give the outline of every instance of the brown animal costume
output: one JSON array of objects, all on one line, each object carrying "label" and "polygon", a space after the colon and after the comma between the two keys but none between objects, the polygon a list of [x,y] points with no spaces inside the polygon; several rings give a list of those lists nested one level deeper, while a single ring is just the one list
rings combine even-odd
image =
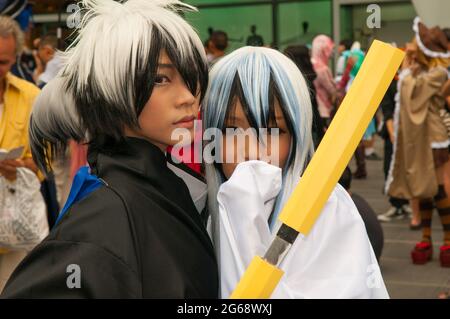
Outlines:
[{"label": "brown animal costume", "polygon": [[410,46],[417,49],[408,49],[408,58],[409,62],[400,74],[394,119],[395,137],[394,152],[386,185],[386,191],[390,196],[408,199],[419,198],[423,232],[422,242],[418,243],[412,252],[413,263],[424,263],[431,259],[432,252],[431,237],[431,219],[433,208],[437,208],[444,228],[444,244],[441,248],[441,265],[450,267],[450,200],[447,196],[443,184],[443,167],[448,159],[448,149],[450,142],[446,127],[440,115],[440,111],[445,107],[445,100],[442,94],[442,89],[448,78],[447,68],[450,61],[450,53],[447,49],[448,43],[446,36],[439,27],[429,29],[416,17],[413,28],[416,35]]}]

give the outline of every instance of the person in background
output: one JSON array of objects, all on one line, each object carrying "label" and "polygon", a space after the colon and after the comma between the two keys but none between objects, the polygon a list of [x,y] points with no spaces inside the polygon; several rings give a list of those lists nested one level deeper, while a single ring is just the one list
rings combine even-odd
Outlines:
[{"label": "person in background", "polygon": [[[450,113],[450,79],[448,79],[442,90],[442,94],[445,98],[446,102],[446,110],[449,115]],[[447,193],[450,193],[450,161],[446,163],[445,173],[445,188]],[[446,28],[443,30],[447,38],[448,44],[448,49],[450,52],[450,28]],[[446,125],[448,129],[448,132],[450,132],[450,116]],[[447,69],[450,75],[450,65]],[[450,145],[449,148],[450,150]]]},{"label": "person in background", "polygon": [[[23,146],[24,150],[19,159],[13,160],[6,160],[0,161],[0,176],[10,181],[15,181],[17,177],[17,169],[20,167],[25,167],[37,174],[38,170],[32,158],[28,137],[28,125],[33,103],[40,91],[35,85],[12,74],[11,69],[16,61],[16,57],[22,53],[24,36],[18,24],[14,20],[9,17],[0,15],[0,149],[10,150],[14,148]],[[0,247],[0,292],[15,268],[26,255],[26,251],[9,251]]]},{"label": "person in background", "polygon": [[251,35],[248,37],[246,42],[248,46],[262,46],[264,45],[264,41],[261,35],[256,34],[256,25],[252,25],[250,29]]},{"label": "person in background", "polygon": [[288,46],[283,53],[293,60],[304,76],[308,86],[310,93],[313,115],[313,139],[315,148],[317,148],[321,141],[324,135],[325,131],[324,123],[319,113],[315,87],[314,82],[317,77],[317,75],[312,65],[311,60],[309,49],[307,46],[303,45]]},{"label": "person in background", "polygon": [[218,30],[214,30],[212,33],[208,42],[208,62],[211,68],[212,64],[213,65],[223,57],[228,46],[228,34],[223,31]]},{"label": "person in background", "polygon": [[[375,152],[374,146],[377,129],[376,120],[376,115],[371,121],[365,132],[362,140],[359,146],[356,154],[359,156],[358,149],[364,159],[373,160],[382,160]],[[346,91],[348,91],[356,76],[364,60],[365,56],[365,52],[361,48],[361,44],[357,41],[355,41],[350,49],[351,50],[343,54],[348,57],[352,57],[354,64],[351,70],[350,74],[350,78],[348,82],[346,87]],[[356,173],[354,177],[358,178],[358,173]],[[366,171],[364,167],[364,171]]]},{"label": "person in background", "polygon": [[36,67],[36,63],[31,50],[27,47],[31,34],[32,22],[31,24],[32,9],[31,5],[27,3],[27,0],[4,0],[0,2],[0,15],[5,15],[10,17],[17,22],[24,35],[24,43],[22,51],[17,57],[15,62],[11,69],[11,73],[16,76],[32,83],[35,83],[33,79],[33,72]]},{"label": "person in background", "polygon": [[339,183],[350,195],[354,203],[364,222],[367,232],[370,241],[374,250],[375,255],[379,263],[384,243],[384,236],[382,228],[378,220],[375,212],[370,205],[364,198],[349,190],[351,189],[352,175],[349,167],[346,167],[339,181]]},{"label": "person in background", "polygon": [[333,76],[328,64],[332,55],[334,44],[330,37],[323,35],[317,35],[312,42],[312,55],[311,62],[318,77],[313,81],[316,89],[317,100],[320,115],[324,120],[327,127],[331,120],[331,114],[335,106],[338,95],[337,87],[334,82]]},{"label": "person in background", "polygon": [[[339,101],[340,99],[341,101],[349,89],[357,74],[363,62],[365,54],[362,50],[359,42],[355,41],[349,50],[344,51],[342,54],[343,72],[339,82],[337,84]],[[375,127],[372,119],[365,133],[363,138],[358,145],[355,151],[354,156],[356,163],[356,170],[353,174],[355,179],[363,179],[367,178],[366,158],[365,149],[365,143],[364,138],[367,137],[368,133],[375,133]],[[333,112],[333,117],[335,113]]]},{"label": "person in background", "polygon": [[37,85],[41,88],[57,75],[63,65],[60,55],[56,54],[58,47],[58,40],[56,36],[49,34],[41,38],[38,44],[37,50],[36,57],[40,62],[34,73],[34,77]]},{"label": "person in background", "polygon": [[[393,116],[396,104],[395,97],[397,93],[398,76],[396,76],[391,83],[382,101],[380,106],[383,116],[383,124],[379,133],[384,141],[384,158],[383,169],[386,182],[386,180],[389,174],[389,169],[393,153],[394,133],[394,129]],[[411,212],[411,207],[408,206],[408,200],[391,196],[389,196],[389,202],[391,206],[384,214],[378,215],[378,220],[384,222],[388,222],[394,219],[402,219]],[[411,230],[415,230],[420,229],[420,216],[417,209],[417,214],[413,215],[410,225]]]},{"label": "person in background", "polygon": [[349,39],[345,39],[340,41],[340,43],[338,47],[338,52],[337,52],[339,56],[338,61],[336,67],[336,72],[335,83],[339,83],[342,78],[343,74],[344,74],[346,62],[347,58],[346,59],[345,53],[349,51],[351,47],[353,42]]},{"label": "person in background", "polygon": [[[28,48],[27,44],[30,43],[31,33],[33,25],[32,20],[32,7],[27,0],[4,0],[0,8],[0,14],[3,14],[15,20],[18,24],[24,36],[23,47],[21,53],[16,57],[16,61],[11,68],[10,73],[31,83],[37,84],[33,75],[40,62],[36,57],[32,49]],[[53,176],[50,173],[47,177],[41,180],[41,192],[44,198],[47,208],[48,222],[50,226],[54,224],[53,223],[59,210],[56,187]]]},{"label": "person in background", "polygon": [[[450,80],[449,78],[444,86],[443,91],[443,96],[445,97],[446,101],[446,106],[447,112],[450,112]],[[445,182],[444,180],[445,187],[447,194],[450,194],[450,162],[449,160],[446,164],[445,171]],[[448,51],[450,51],[450,28],[445,28],[443,30],[447,38],[448,44]],[[441,299],[450,299],[450,291],[446,291],[439,294],[438,298]],[[450,66],[447,68],[449,72],[450,74]]]},{"label": "person in background", "polygon": [[385,189],[392,196],[408,199],[418,198],[420,207],[422,230],[422,239],[415,246],[411,252],[411,257],[414,264],[424,264],[431,260],[433,253],[431,223],[434,207],[438,212],[443,227],[444,237],[444,242],[440,249],[440,261],[442,267],[450,267],[450,221],[449,217],[450,199],[444,187],[444,169],[449,157],[448,148],[450,144],[448,132],[440,113],[445,107],[445,99],[441,92],[448,79],[448,73],[447,69],[450,64],[450,53],[446,36],[439,27],[427,28],[418,17],[414,20],[413,29],[416,35],[407,46],[406,66],[399,76],[399,85],[396,108],[394,116],[394,129],[395,133],[394,152]]}]

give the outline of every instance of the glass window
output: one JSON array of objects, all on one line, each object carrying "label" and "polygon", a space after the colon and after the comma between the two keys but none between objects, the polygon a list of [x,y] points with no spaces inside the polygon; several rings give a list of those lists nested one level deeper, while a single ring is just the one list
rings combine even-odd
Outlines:
[{"label": "glass window", "polygon": [[205,41],[209,38],[208,29],[210,27],[216,30],[220,30],[226,32],[230,40],[227,52],[234,50],[247,44],[247,39],[251,34],[250,29],[252,25],[257,25],[256,34],[262,36],[264,44],[272,44],[272,10],[271,5],[257,5],[255,6],[246,6],[200,9],[198,13],[188,13],[184,16],[195,28],[199,32],[201,40]]},{"label": "glass window", "polygon": [[288,45],[301,44],[310,44],[315,36],[322,33],[331,36],[332,34],[332,7],[330,1],[307,1],[309,2],[289,3],[279,4],[279,27],[278,31],[279,37],[279,49],[284,50]]}]

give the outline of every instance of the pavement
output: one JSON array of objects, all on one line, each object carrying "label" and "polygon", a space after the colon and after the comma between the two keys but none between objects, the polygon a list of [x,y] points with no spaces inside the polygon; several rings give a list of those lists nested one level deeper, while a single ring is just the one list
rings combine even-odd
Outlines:
[{"label": "pavement", "polygon": [[[380,261],[380,265],[384,280],[391,298],[396,299],[436,299],[441,292],[450,292],[450,268],[441,268],[439,261],[439,248],[442,244],[443,235],[442,228],[437,212],[434,212],[432,223],[432,231],[434,254],[432,261],[424,265],[415,265],[411,263],[410,252],[414,246],[421,238],[421,230],[415,231],[409,229],[410,219],[394,220],[390,222],[381,224],[384,232],[384,247]],[[351,191],[360,195],[365,198],[377,214],[381,214],[387,211],[390,205],[386,196],[381,193],[384,184],[383,161],[366,160],[368,178],[364,180],[352,180]],[[382,143],[379,139],[376,143],[376,153],[383,157]],[[351,160],[350,166],[353,172],[355,168],[355,159]]]}]

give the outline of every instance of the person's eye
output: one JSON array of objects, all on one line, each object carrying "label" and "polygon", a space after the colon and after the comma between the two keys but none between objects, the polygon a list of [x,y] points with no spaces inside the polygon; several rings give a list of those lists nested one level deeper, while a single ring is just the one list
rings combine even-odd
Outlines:
[{"label": "person's eye", "polygon": [[170,81],[170,80],[168,76],[162,75],[157,75],[155,78],[155,84],[160,85],[166,84],[171,82]]}]

